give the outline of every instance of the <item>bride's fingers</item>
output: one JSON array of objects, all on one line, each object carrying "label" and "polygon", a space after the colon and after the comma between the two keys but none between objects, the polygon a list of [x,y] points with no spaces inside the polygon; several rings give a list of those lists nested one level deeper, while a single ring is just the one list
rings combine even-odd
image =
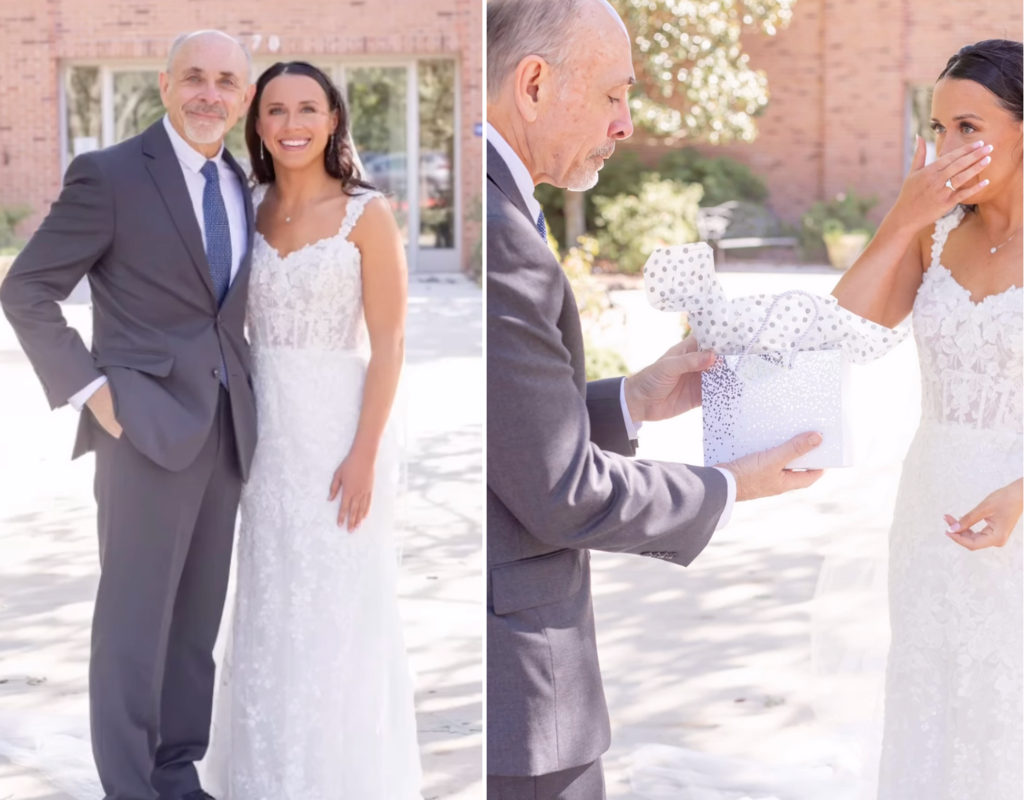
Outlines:
[{"label": "bride's fingers", "polygon": [[955,191],[965,187],[975,176],[988,167],[992,160],[991,156],[986,155],[985,157],[969,166],[961,172],[953,175],[949,178],[949,182],[953,187]]},{"label": "bride's fingers", "polygon": [[349,493],[342,490],[342,498],[339,510],[338,519],[338,527],[345,527],[346,519],[350,518],[352,499]]},{"label": "bride's fingers", "polygon": [[979,532],[975,532],[969,529],[961,533],[959,532],[946,531],[946,535],[954,541],[969,550],[974,551],[990,547],[997,546],[999,540],[994,529],[990,525]]},{"label": "bride's fingers", "polygon": [[988,507],[987,503],[984,503],[967,512],[962,518],[957,519],[947,516],[946,518],[949,525],[949,532],[956,533],[967,532],[976,524],[986,519],[988,515],[992,513],[992,509]]},{"label": "bride's fingers", "polygon": [[[969,164],[983,157],[984,153],[979,152],[985,148],[984,142],[974,142],[943,155],[936,159],[931,166],[946,178],[962,170]],[[953,168],[957,161],[965,158],[970,160],[958,168]]]},{"label": "bride's fingers", "polygon": [[340,469],[335,472],[331,483],[328,500],[331,501],[335,500],[341,487],[341,474]]},{"label": "bride's fingers", "polygon": [[359,526],[362,520],[363,497],[361,496],[353,501],[352,508],[349,518],[349,523],[348,528],[349,532],[354,532]]},{"label": "bride's fingers", "polygon": [[951,199],[961,205],[966,200],[979,192],[989,184],[989,180],[985,179],[972,186],[961,189],[955,192]]}]

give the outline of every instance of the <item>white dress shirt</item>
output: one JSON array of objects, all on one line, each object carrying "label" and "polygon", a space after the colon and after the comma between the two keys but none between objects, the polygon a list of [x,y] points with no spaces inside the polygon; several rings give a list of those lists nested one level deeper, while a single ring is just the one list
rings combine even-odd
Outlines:
[{"label": "white dress shirt", "polygon": [[[248,245],[248,235],[243,188],[239,177],[223,157],[224,145],[213,159],[218,166],[221,194],[223,198],[229,222],[232,255],[230,281],[235,279]],[[203,198],[206,180],[201,171],[208,159],[189,144],[173,127],[166,114],[162,121],[180,165],[203,240],[204,252],[206,248],[206,230],[203,209]],[[107,381],[106,377],[100,377],[69,398],[69,404],[80,412],[90,397]]]},{"label": "white dress shirt", "polygon": [[[496,129],[488,122],[487,127],[487,142],[493,146],[506,164],[527,207],[536,223],[541,213],[541,206],[534,196],[535,185],[529,172],[518,155]],[[727,484],[727,501],[715,530],[723,529],[730,519],[736,496],[736,485],[735,478],[729,470],[722,468],[717,468],[725,477]],[[625,397],[625,379],[620,384],[620,404],[628,437],[634,441],[641,424],[635,424],[629,413]]]}]

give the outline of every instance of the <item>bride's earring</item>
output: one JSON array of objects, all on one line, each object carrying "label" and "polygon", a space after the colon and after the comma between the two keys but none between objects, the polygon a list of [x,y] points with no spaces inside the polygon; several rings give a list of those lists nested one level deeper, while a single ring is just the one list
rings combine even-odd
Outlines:
[{"label": "bride's earring", "polygon": [[265,161],[265,156],[264,143],[261,137],[260,144],[260,155],[261,161]]}]

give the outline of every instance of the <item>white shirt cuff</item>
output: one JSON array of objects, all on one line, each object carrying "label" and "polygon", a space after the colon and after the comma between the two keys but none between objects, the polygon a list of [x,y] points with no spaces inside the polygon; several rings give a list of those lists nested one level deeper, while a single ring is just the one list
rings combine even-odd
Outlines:
[{"label": "white shirt cuff", "polygon": [[69,403],[76,411],[81,412],[87,402],[103,385],[107,383],[107,378],[103,376],[96,379],[84,388],[69,398]]},{"label": "white shirt cuff", "polygon": [[629,440],[634,441],[638,438],[638,430],[642,427],[642,423],[634,424],[629,413],[625,397],[625,378],[620,383],[620,403],[623,416],[624,422]]},{"label": "white shirt cuff", "polygon": [[726,526],[730,520],[736,496],[736,484],[735,477],[728,469],[716,467],[726,478],[727,486],[727,501],[716,527],[716,531],[720,530]]}]

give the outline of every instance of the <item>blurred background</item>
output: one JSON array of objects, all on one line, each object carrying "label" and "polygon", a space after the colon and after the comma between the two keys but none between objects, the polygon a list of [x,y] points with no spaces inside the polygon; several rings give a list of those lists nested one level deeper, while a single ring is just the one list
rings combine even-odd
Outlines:
[{"label": "blurred background", "polygon": [[[471,272],[479,258],[482,94],[481,0],[394,0],[390,2],[231,0],[204,3],[97,0],[93,2],[28,0],[17,4],[3,3],[0,18],[0,251],[10,256],[39,223],[59,191],[64,170],[76,154],[114,144],[139,133],[163,114],[157,79],[171,41],[178,33],[214,27],[242,39],[251,49],[257,74],[279,60],[307,60],[328,71],[347,98],[353,122],[353,137],[371,181],[389,195],[406,242],[412,274]],[[227,142],[234,155],[246,156],[241,122]]]}]

